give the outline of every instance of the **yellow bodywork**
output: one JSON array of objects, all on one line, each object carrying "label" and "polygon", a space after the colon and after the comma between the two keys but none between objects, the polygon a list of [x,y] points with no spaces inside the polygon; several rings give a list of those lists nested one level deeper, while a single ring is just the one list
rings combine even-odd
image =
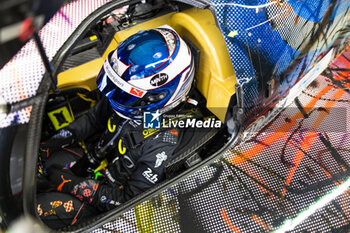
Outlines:
[{"label": "yellow bodywork", "polygon": [[200,57],[199,70],[196,71],[197,87],[207,100],[207,108],[217,116],[222,121],[224,121],[228,105],[231,97],[235,92],[235,87],[236,79],[224,39],[220,31],[216,25],[212,13],[208,10],[204,10],[196,8],[192,8],[182,12],[168,14],[131,27],[116,33],[111,43],[102,57],[61,73],[58,76],[58,88],[65,89],[78,87],[90,90],[97,89],[95,80],[108,54],[116,48],[119,42],[136,33],[140,30],[145,30],[150,29],[167,24],[174,28],[182,37],[187,37],[200,51]]}]

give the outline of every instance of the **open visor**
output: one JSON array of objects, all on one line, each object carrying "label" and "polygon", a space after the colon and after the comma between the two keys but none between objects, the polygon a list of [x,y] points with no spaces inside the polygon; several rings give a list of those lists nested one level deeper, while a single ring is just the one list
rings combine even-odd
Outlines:
[{"label": "open visor", "polygon": [[135,87],[120,77],[115,71],[112,67],[109,61],[111,54],[107,58],[97,78],[97,84],[100,91],[113,103],[121,105],[127,108],[139,108],[152,103],[157,102],[163,99],[167,96],[167,93],[165,92],[148,91]]}]

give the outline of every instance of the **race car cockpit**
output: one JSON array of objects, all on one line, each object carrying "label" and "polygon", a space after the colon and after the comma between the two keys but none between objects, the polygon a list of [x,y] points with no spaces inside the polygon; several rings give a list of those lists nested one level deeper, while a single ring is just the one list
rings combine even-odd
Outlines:
[{"label": "race car cockpit", "polygon": [[[201,130],[200,134],[196,128],[185,129],[184,137],[177,147],[171,159],[166,161],[166,180],[143,194],[133,198],[129,203],[135,202],[159,190],[162,185],[166,185],[187,174],[198,166],[202,166],[206,163],[231,140],[235,137],[237,128],[228,129],[225,123],[231,117],[229,108],[235,100],[235,85],[236,79],[224,39],[216,23],[212,12],[208,9],[201,9],[182,4],[159,3],[154,5],[148,4],[137,4],[125,6],[119,8],[107,7],[103,13],[97,11],[89,16],[67,41],[54,60],[55,72],[57,76],[57,89],[50,94],[46,105],[41,138],[42,143],[39,153],[44,153],[44,157],[48,155],[50,148],[42,146],[61,130],[68,128],[71,123],[88,112],[104,97],[98,89],[95,81],[105,60],[110,53],[116,49],[119,43],[138,32],[168,25],[176,30],[189,47],[194,60],[195,80],[192,90],[186,105],[193,105],[199,108],[203,115],[204,119],[212,118],[221,123],[219,127],[209,127]],[[67,164],[67,168],[84,177],[93,177],[97,180],[105,176],[101,169],[105,169],[110,161],[100,157],[97,166],[86,166],[88,160],[74,164]],[[45,163],[39,154],[38,167],[38,196],[43,193],[48,194],[52,191],[42,177],[45,173]],[[82,148],[84,158],[90,158],[91,145],[95,145],[101,136],[102,132],[98,132],[85,140],[73,143]],[[162,129],[144,128],[141,142]],[[54,205],[50,211],[42,210],[42,206],[38,205],[38,216],[49,216],[55,214]],[[93,217],[98,219],[118,210],[112,210],[106,213],[102,212]],[[70,143],[65,142],[59,145],[60,149],[65,148],[69,150]],[[166,122],[179,120],[179,116],[173,115]],[[128,137],[132,144],[140,144],[140,140],[135,143],[135,138]],[[76,219],[67,225],[77,225]],[[85,164],[83,170],[80,164]],[[124,148],[120,143],[119,147]],[[122,209],[123,205],[117,208]]]},{"label": "race car cockpit", "polygon": [[[0,93],[0,168],[2,175],[0,182],[0,231],[8,229],[21,214],[37,223],[30,226],[45,231],[61,230],[67,232],[141,232],[254,231],[270,231],[286,229],[294,231],[322,231],[334,229],[340,231],[350,228],[345,220],[348,212],[346,195],[341,195],[349,188],[346,139],[348,135],[344,122],[348,99],[349,33],[350,1],[280,0],[263,1],[177,0],[93,0],[57,0],[53,1],[11,0],[1,4],[0,37]],[[148,67],[141,71],[149,72],[145,90],[139,84],[143,79],[130,75],[138,72],[138,66],[115,55],[122,46],[124,56],[136,47],[140,51],[132,55],[136,65],[151,55],[158,64],[154,68],[169,66],[176,59],[181,66],[178,72],[172,72],[170,76],[193,81],[191,86],[177,81],[172,88],[182,94],[178,97],[172,92],[163,92],[159,89],[168,84],[170,74]],[[129,43],[137,35],[139,41],[161,46],[165,53],[152,53],[152,49],[138,47],[138,43]],[[176,50],[171,40],[186,44],[183,59],[164,55]],[[170,94],[179,105],[165,111],[161,101]],[[136,147],[152,153],[139,160],[141,152],[135,152]],[[120,115],[138,116],[138,121],[130,121]],[[159,108],[145,110],[150,103],[159,103]],[[136,170],[135,162],[143,161],[142,170]],[[89,122],[101,122],[95,129]],[[134,181],[133,187],[124,185],[130,180]],[[121,72],[130,69],[126,78]],[[72,129],[77,125],[83,126],[77,131]],[[133,177],[130,171],[137,171]],[[121,199],[115,198],[119,192]]]}]

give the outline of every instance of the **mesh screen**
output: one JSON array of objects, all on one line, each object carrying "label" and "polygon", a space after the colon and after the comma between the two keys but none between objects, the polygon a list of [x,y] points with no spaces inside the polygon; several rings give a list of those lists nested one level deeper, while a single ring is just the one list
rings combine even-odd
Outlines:
[{"label": "mesh screen", "polygon": [[243,143],[227,151],[215,162],[197,171],[192,175],[114,220],[99,227],[93,233],[106,232],[270,232],[274,230],[296,232],[347,232],[350,218],[349,208],[350,202],[349,194],[350,180],[350,150],[349,129],[347,124],[350,120],[349,109],[350,93],[350,48],[336,58],[325,72],[321,75],[306,89],[298,97],[301,107],[293,103],[284,110],[266,127],[256,132]]},{"label": "mesh screen", "polygon": [[[264,103],[270,102],[276,96],[283,97],[296,82],[308,72],[323,54],[334,44],[341,47],[344,43],[345,34],[349,34],[349,23],[348,19],[350,2],[346,1],[326,1],[307,0],[303,1],[291,0],[280,1],[274,0],[231,0],[212,0],[216,8],[218,21],[228,49],[235,72],[238,84],[242,86],[243,96],[243,107],[245,115],[245,123],[247,123],[264,109]],[[275,83],[269,97],[264,93],[268,82]]]},{"label": "mesh screen", "polygon": [[[41,60],[39,53],[33,40],[30,40],[12,59],[9,63],[4,66],[0,71],[0,93],[8,103],[13,103],[33,96],[36,92],[45,70],[44,66]],[[45,26],[40,30],[39,35],[50,61],[52,59],[58,50],[77,27],[91,12],[109,1],[110,0],[78,0],[69,3],[61,8]],[[5,127],[12,124],[29,122],[31,107],[24,109],[24,110],[7,115],[4,120],[0,120],[0,127]]]}]

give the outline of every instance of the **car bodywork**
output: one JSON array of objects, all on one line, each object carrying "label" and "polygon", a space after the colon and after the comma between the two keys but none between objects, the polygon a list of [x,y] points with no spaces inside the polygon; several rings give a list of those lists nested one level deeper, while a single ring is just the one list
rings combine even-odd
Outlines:
[{"label": "car bodywork", "polygon": [[[276,204],[283,200],[293,202],[295,211],[299,211],[313,199],[297,205],[290,196],[283,193],[293,189],[287,177],[286,185],[277,192],[268,188],[268,184],[261,181],[268,178],[255,179],[260,173],[238,165],[248,160],[245,156],[250,148],[258,147],[257,151],[262,150],[251,137],[277,115],[299,95],[301,91],[317,77],[329,64],[333,58],[343,52],[349,35],[348,26],[348,5],[345,1],[323,2],[310,1],[301,5],[293,1],[257,1],[254,5],[245,1],[224,3],[217,1],[180,1],[199,9],[186,9],[180,12],[171,12],[139,25],[134,26],[118,32],[102,57],[85,66],[94,67],[92,71],[82,67],[61,72],[58,68],[64,64],[75,42],[82,38],[88,28],[106,13],[131,3],[124,1],[107,3],[100,1],[103,6],[86,18],[58,51],[51,51],[59,88],[83,87],[88,90],[94,89],[92,80],[96,75],[108,51],[113,49],[117,43],[138,30],[169,23],[182,33],[199,48],[200,52],[197,87],[207,100],[207,108],[228,125],[234,133],[229,144],[209,157],[206,161],[193,167],[179,176],[166,182],[116,210],[109,212],[84,226],[73,228],[83,230],[93,225],[106,223],[106,220],[117,219],[94,232],[108,231],[109,228],[123,231],[132,230],[146,230],[159,231],[168,229],[179,230],[192,229],[187,219],[198,219],[197,229],[211,230],[221,226],[223,231],[239,229],[251,230],[256,229],[268,231],[275,229],[293,215],[293,210],[284,216],[278,214],[266,216],[263,197],[250,205],[259,207],[259,211],[240,210],[235,204],[241,199],[231,197],[239,194],[246,197],[253,196],[251,189],[247,188],[250,181],[243,173],[249,170],[251,179],[261,187],[277,197]],[[23,192],[14,186],[17,181],[10,181],[10,171],[3,181],[2,216],[11,215],[10,209],[11,201],[18,203],[17,198],[23,198],[23,207],[24,211],[35,215],[35,163],[33,156],[38,149],[42,119],[50,85],[50,80],[47,75],[41,81],[42,67],[35,77],[39,87],[31,89],[24,97],[35,96],[32,107],[22,110],[22,114],[14,113],[6,117],[8,126],[2,129],[2,153],[10,156],[2,156],[4,166],[11,165],[10,158],[16,165],[16,154],[24,154],[17,161],[24,161]],[[197,206],[205,206],[203,200],[209,200],[212,196],[216,196],[216,202],[207,201],[213,206],[208,213]],[[239,128],[245,129],[240,139],[243,149],[234,150]],[[267,172],[267,177],[280,177],[271,166],[264,166],[272,169]],[[21,152],[11,149],[8,145],[26,145]],[[240,220],[245,224],[237,226],[231,222],[248,216],[251,220]],[[250,166],[260,167],[268,162],[260,161],[252,161]],[[292,169],[293,164],[285,162],[284,169]],[[257,228],[248,228],[252,221],[259,225]],[[210,218],[218,224],[210,226]],[[320,142],[325,143],[324,137],[319,137]],[[331,79],[336,80],[339,75],[335,74]],[[14,190],[24,194],[16,196]],[[133,207],[121,217],[116,217]],[[76,7],[81,3],[77,2],[71,4]],[[231,174],[225,175],[226,170],[231,170]],[[319,192],[318,196],[325,194],[324,190]],[[16,125],[30,120],[28,124]],[[230,183],[230,177],[237,177]],[[163,226],[159,219],[167,224]],[[22,137],[28,132],[27,138]],[[309,4],[308,10],[304,4]],[[211,161],[224,158],[215,162]]]}]

